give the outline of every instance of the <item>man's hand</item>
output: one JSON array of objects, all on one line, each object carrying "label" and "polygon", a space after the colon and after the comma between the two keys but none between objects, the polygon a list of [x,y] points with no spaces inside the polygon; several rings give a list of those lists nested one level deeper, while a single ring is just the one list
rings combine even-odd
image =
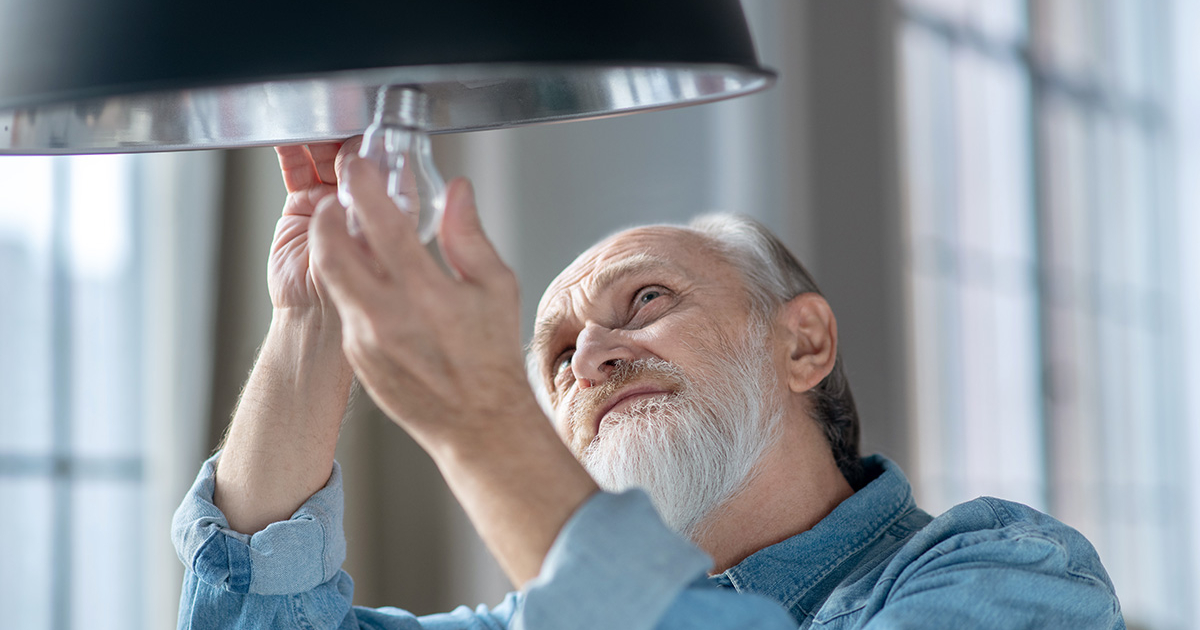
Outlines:
[{"label": "man's hand", "polygon": [[382,176],[366,162],[353,158],[346,165],[343,175],[356,202],[353,211],[362,227],[362,235],[353,237],[347,230],[346,213],[334,197],[324,199],[314,220],[313,237],[314,263],[321,281],[325,281],[343,319],[344,349],[363,385],[385,412],[420,439],[437,440],[442,432],[489,432],[489,426],[474,427],[470,424],[499,407],[536,409],[523,369],[519,321],[520,303],[516,279],[481,231],[470,184],[463,178],[450,183],[440,238],[441,249],[452,273],[444,272],[418,239],[411,214],[399,211],[384,191]]},{"label": "man's hand", "polygon": [[362,235],[352,237],[347,228],[346,212],[334,196],[321,200],[312,227],[313,265],[342,319],[343,348],[359,379],[382,410],[414,437],[431,455],[495,555],[518,585],[536,575],[546,552],[566,519],[597,487],[563,445],[540,408],[526,378],[521,354],[518,286],[514,276],[482,232],[470,183],[461,179],[450,182],[440,236],[441,251],[451,271],[444,271],[418,240],[414,218],[398,209],[385,194],[382,176],[365,161],[349,159],[341,173],[352,196]]},{"label": "man's hand", "polygon": [[309,254],[309,231],[316,206],[321,199],[337,191],[337,168],[346,155],[351,155],[359,143],[357,139],[344,143],[327,143],[276,147],[287,195],[281,218],[277,224],[268,264],[268,287],[274,308],[320,309],[328,304],[323,288],[312,273]]}]

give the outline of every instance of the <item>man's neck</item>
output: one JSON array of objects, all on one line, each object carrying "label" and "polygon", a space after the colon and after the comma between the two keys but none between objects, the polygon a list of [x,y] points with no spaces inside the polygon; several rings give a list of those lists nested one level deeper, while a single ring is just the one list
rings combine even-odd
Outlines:
[{"label": "man's neck", "polygon": [[716,510],[702,528],[696,543],[714,558],[714,574],[722,572],[759,550],[810,529],[853,493],[853,489],[839,471],[825,441],[814,423],[804,422],[798,427],[793,425],[785,428],[783,437],[765,454],[745,488]]}]

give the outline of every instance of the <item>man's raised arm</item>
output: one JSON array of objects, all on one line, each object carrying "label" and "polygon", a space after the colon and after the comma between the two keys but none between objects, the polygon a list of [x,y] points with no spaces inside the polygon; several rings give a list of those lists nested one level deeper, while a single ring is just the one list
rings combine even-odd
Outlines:
[{"label": "man's raised arm", "polygon": [[331,474],[336,443],[353,376],[342,350],[341,324],[336,311],[309,265],[309,228],[317,201],[336,191],[335,163],[341,144],[281,147],[277,149],[288,197],[278,223],[270,255],[268,283],[274,309],[271,325],[230,427],[217,470],[214,501],[235,531],[252,535],[273,522],[288,519],[303,502],[325,485]]}]

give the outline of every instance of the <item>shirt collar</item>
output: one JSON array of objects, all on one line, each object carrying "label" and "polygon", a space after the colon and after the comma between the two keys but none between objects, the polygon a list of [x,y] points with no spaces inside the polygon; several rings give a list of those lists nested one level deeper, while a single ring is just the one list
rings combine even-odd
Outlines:
[{"label": "shirt collar", "polygon": [[896,464],[878,454],[863,459],[865,478],[872,480],[838,506],[811,529],[758,551],[723,573],[710,578],[718,584],[756,593],[775,599],[791,611],[796,605],[810,612],[827,598],[840,581],[840,577],[855,568],[845,562],[857,553],[877,541],[887,529],[908,512],[916,509],[909,482]]}]

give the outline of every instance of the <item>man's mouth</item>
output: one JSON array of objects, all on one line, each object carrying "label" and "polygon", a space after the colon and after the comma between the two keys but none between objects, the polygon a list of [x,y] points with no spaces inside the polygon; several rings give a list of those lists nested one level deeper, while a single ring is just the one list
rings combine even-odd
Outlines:
[{"label": "man's mouth", "polygon": [[619,412],[627,409],[638,401],[649,397],[669,395],[674,393],[660,385],[650,384],[636,385],[620,391],[609,398],[596,415],[592,422],[593,436],[598,435],[601,427],[607,415],[614,411]]}]

